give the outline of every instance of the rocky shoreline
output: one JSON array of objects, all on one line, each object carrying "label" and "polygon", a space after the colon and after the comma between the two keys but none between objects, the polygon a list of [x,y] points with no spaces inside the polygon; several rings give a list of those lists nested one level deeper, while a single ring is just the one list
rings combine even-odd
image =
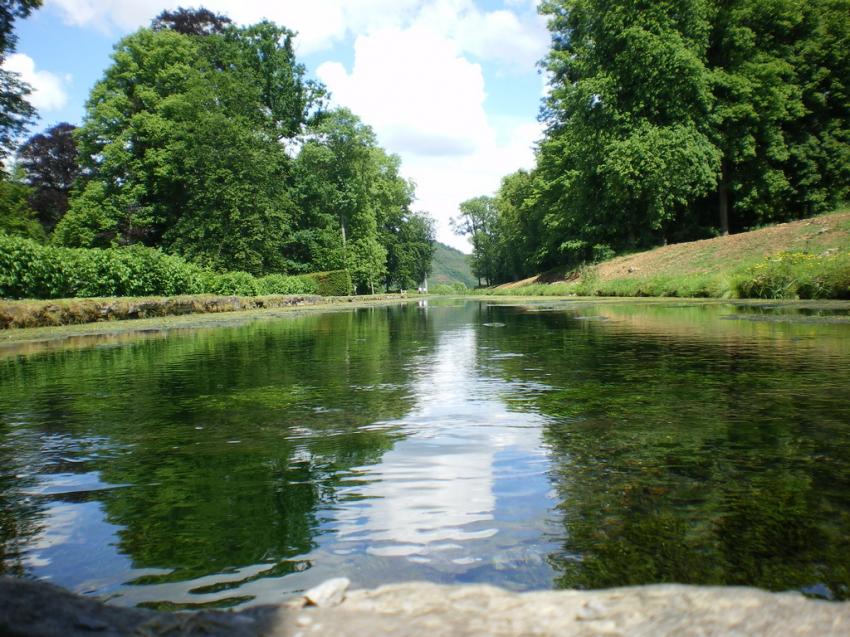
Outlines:
[{"label": "rocky shoreline", "polygon": [[12,637],[170,636],[307,637],[312,635],[421,637],[524,636],[593,637],[625,635],[643,637],[773,636],[780,635],[834,637],[850,635],[850,603],[810,600],[797,593],[772,593],[750,588],[659,585],[592,591],[567,591],[514,593],[490,586],[448,586],[423,583],[394,584],[371,590],[347,591],[347,579],[331,580],[303,595],[274,606],[259,606],[238,612],[210,611],[191,613],[167,613],[106,605],[92,598],[82,597],[43,582],[4,577],[0,579],[0,634]]}]

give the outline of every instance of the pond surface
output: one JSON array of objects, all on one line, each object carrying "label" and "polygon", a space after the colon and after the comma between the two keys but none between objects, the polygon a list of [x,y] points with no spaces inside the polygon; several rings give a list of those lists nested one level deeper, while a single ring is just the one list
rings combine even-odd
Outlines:
[{"label": "pond surface", "polygon": [[212,329],[174,331],[132,340],[103,340],[88,348],[2,355],[0,367],[0,572],[45,578],[81,593],[105,596],[115,604],[187,609],[274,602],[332,576],[348,576],[357,588],[415,579],[449,583],[487,582],[512,589],[591,588],[662,582],[752,585],[838,599],[850,598],[850,323],[841,309],[822,312],[715,304],[540,303],[503,305],[486,302],[434,301],[299,316]]}]

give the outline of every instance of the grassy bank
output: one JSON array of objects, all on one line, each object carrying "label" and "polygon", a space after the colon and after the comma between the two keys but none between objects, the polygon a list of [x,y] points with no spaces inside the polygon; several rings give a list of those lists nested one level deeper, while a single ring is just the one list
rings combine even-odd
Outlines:
[{"label": "grassy bank", "polygon": [[[46,300],[0,301],[0,329],[53,327],[102,322],[119,321],[199,314],[214,314],[255,310],[352,303],[359,297],[324,297],[316,295],[230,296],[208,295],[184,295],[171,297],[136,297]],[[366,297],[372,301],[397,300],[399,295]]]},{"label": "grassy bank", "polygon": [[850,211],[844,211],[730,236],[660,247],[650,251],[624,256],[576,271],[545,275],[485,290],[484,294],[507,295],[567,295],[590,296],[744,298],[781,299],[850,299]]}]

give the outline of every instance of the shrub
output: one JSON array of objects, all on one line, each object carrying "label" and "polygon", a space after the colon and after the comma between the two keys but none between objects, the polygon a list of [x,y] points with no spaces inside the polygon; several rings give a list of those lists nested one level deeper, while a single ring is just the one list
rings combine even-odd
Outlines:
[{"label": "shrub", "polygon": [[319,294],[319,286],[316,280],[307,276],[289,276],[278,274],[271,274],[258,279],[258,289],[260,295],[315,294]]},{"label": "shrub", "polygon": [[170,296],[202,293],[247,296],[279,294],[311,294],[336,295],[347,294],[350,289],[350,278],[345,271],[296,276],[274,274],[259,278],[245,272],[216,273],[155,249],[141,246],[105,249],[76,249],[42,245],[26,238],[10,236],[0,233],[0,297],[53,299],[60,298],[118,296]]},{"label": "shrub", "polygon": [[782,252],[768,257],[757,263],[736,273],[733,285],[738,295],[745,298],[786,299],[850,299],[850,252],[816,254],[801,252]]},{"label": "shrub", "polygon": [[317,285],[318,294],[325,296],[342,296],[351,295],[353,288],[352,280],[350,274],[347,270],[337,270],[332,271],[313,273],[297,277],[313,281]]}]

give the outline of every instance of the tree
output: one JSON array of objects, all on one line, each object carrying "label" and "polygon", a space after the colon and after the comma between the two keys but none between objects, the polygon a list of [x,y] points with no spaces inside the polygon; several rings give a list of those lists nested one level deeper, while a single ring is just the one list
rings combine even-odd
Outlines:
[{"label": "tree", "polygon": [[29,201],[32,191],[28,186],[16,179],[2,179],[0,183],[0,232],[12,235],[22,236],[40,241],[45,239],[44,231],[38,222],[35,213],[29,205]]},{"label": "tree", "polygon": [[398,177],[398,159],[388,155],[378,146],[373,130],[347,109],[338,109],[327,113],[312,126],[296,160],[295,179],[298,205],[302,212],[297,235],[300,247],[295,249],[305,260],[318,264],[321,269],[346,268],[350,270],[353,282],[360,291],[372,290],[386,279],[388,253],[385,226],[401,219],[407,214],[413,191],[412,185]]},{"label": "tree", "polygon": [[[291,264],[284,251],[292,226],[293,207],[288,194],[290,161],[281,142],[300,132],[313,105],[311,89],[303,87],[303,68],[295,62],[289,30],[265,23],[198,37],[167,29],[159,31],[143,29],[120,42],[103,79],[93,89],[78,138],[83,167],[90,172],[83,187],[72,198],[69,211],[56,230],[57,241],[74,246],[102,246],[141,243],[160,246],[216,269],[245,270],[256,274],[290,269]],[[291,90],[295,95],[283,96],[278,93]]]},{"label": "tree", "polygon": [[68,201],[72,185],[80,173],[77,157],[77,149],[73,134],[77,127],[67,123],[60,123],[28,139],[19,150],[18,161],[23,172],[25,181],[34,190],[29,202],[43,227],[49,234],[68,210]]},{"label": "tree", "polygon": [[[30,87],[21,80],[19,75],[0,67],[0,161],[6,158],[13,150],[19,138],[31,122],[35,114],[35,110],[25,98],[31,93]],[[4,62],[8,54],[14,51],[17,39],[13,32],[15,19],[27,17],[35,9],[41,6],[43,0],[0,0],[0,66]]]},{"label": "tree", "polygon": [[717,196],[721,230],[725,232],[767,222],[784,220],[826,211],[847,195],[850,179],[850,128],[847,124],[850,104],[846,80],[850,64],[850,3],[846,0],[738,0],[718,5],[707,62],[712,70],[716,107],[714,117],[716,143],[723,153],[723,168]]},{"label": "tree", "polygon": [[538,273],[542,255],[542,237],[539,229],[542,224],[539,215],[539,207],[535,205],[537,195],[536,184],[537,174],[521,170],[503,178],[495,203],[498,214],[496,228],[499,262],[498,281],[517,280]]},{"label": "tree", "polygon": [[497,239],[496,235],[497,211],[494,197],[480,196],[460,203],[460,215],[450,221],[456,234],[469,236],[473,249],[471,264],[472,271],[479,280],[480,287],[482,277],[490,286],[497,281]]},{"label": "tree", "polygon": [[203,36],[223,33],[232,22],[228,17],[214,13],[202,7],[197,9],[179,7],[173,11],[164,11],[151,21],[151,28],[155,31],[169,29],[185,35]]},{"label": "tree", "polygon": [[430,273],[435,246],[436,236],[433,219],[423,212],[395,211],[396,214],[385,215],[381,232],[381,242],[387,250],[387,269],[385,285],[386,289],[410,289],[418,286],[424,282]]},{"label": "tree", "polygon": [[708,118],[712,107],[710,76],[703,63],[710,29],[710,3],[706,0],[648,0],[625,5],[597,0],[551,0],[541,5],[552,33],[552,49],[545,62],[553,87],[543,109],[548,133],[540,148],[541,201],[548,210],[543,222],[552,236],[551,247],[560,260],[577,262],[591,257],[594,249],[610,246],[616,249],[646,247],[660,241],[669,227],[679,220],[691,202],[710,193],[716,187],[721,155],[712,143]]},{"label": "tree", "polygon": [[[544,63],[552,87],[541,114],[547,126],[530,189],[521,201],[501,200],[499,237],[513,236],[539,268],[576,264],[627,249],[643,249],[671,240],[688,240],[827,211],[850,195],[850,102],[846,79],[850,70],[850,0],[669,0],[614,3],[603,0],[548,0],[541,5],[552,35],[552,47]],[[541,240],[529,243],[518,225],[533,220]],[[512,247],[504,255],[516,256]],[[508,269],[521,270],[516,262]]]}]

